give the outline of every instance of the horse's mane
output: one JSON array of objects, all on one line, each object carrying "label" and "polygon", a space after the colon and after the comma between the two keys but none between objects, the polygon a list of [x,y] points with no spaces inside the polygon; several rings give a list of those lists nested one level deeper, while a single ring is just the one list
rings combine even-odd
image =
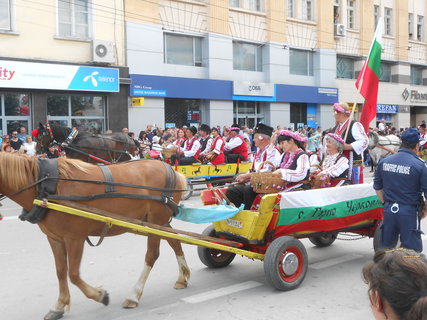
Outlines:
[{"label": "horse's mane", "polygon": [[10,187],[12,191],[16,191],[34,182],[38,177],[38,163],[37,158],[28,156],[24,154],[20,154],[4,152],[0,152],[0,171],[1,183]]},{"label": "horse's mane", "polygon": [[86,173],[90,172],[89,171],[89,169],[93,168],[94,165],[80,160],[78,159],[74,159],[63,157],[62,158],[58,158],[58,168],[60,177],[68,179],[68,178],[72,178],[73,173],[76,169]]}]

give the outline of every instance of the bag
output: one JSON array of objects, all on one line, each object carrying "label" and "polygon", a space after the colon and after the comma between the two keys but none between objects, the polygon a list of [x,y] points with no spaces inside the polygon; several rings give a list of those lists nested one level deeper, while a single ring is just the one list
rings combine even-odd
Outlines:
[{"label": "bag", "polygon": [[312,176],[310,179],[310,184],[312,189],[315,189],[328,187],[331,185],[330,181],[330,177],[327,175],[323,175],[317,174],[319,175]]},{"label": "bag", "polygon": [[151,158],[156,159],[160,158],[161,153],[157,151],[153,150],[149,150],[151,151],[148,151],[148,153],[150,157]]}]

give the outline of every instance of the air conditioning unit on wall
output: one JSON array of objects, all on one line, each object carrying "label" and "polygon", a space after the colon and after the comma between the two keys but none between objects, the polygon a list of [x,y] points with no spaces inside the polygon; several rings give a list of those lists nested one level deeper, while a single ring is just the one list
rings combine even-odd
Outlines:
[{"label": "air conditioning unit on wall", "polygon": [[95,62],[103,63],[107,63],[111,64],[116,62],[114,43],[111,41],[97,40],[93,40],[92,43],[92,61]]},{"label": "air conditioning unit on wall", "polygon": [[344,37],[346,34],[346,28],[344,24],[335,24],[334,27],[334,33],[335,37]]}]

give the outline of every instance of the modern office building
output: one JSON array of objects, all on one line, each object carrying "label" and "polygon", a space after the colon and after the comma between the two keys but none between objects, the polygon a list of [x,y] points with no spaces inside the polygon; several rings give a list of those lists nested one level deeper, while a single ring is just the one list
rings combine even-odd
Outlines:
[{"label": "modern office building", "polygon": [[132,82],[129,96],[145,98],[129,108],[129,127],[135,130],[144,128],[146,124],[175,125],[206,123],[213,125],[230,125],[234,122],[250,126],[261,120],[274,126],[299,126],[305,123],[311,126],[331,127],[334,123],[331,104],[339,100],[352,104],[357,102],[356,119],[364,99],[357,93],[354,82],[368,53],[378,19],[384,19],[383,58],[377,116],[398,127],[405,127],[416,124],[427,117],[427,74],[424,68],[427,64],[424,19],[427,7],[424,1],[410,0],[280,0],[205,0],[125,0],[125,17],[127,61]]}]

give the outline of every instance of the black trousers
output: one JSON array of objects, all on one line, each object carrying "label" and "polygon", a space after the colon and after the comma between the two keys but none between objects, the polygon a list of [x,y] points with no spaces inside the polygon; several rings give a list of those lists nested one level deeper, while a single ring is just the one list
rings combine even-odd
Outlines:
[{"label": "black trousers", "polygon": [[172,155],[171,158],[171,164],[174,165],[176,160],[178,160],[178,164],[181,165],[190,165],[194,163],[196,163],[200,162],[193,157],[186,157],[183,155]]},{"label": "black trousers", "polygon": [[243,209],[248,210],[251,208],[253,202],[257,195],[253,190],[250,184],[238,184],[236,185],[230,186],[227,190],[226,195],[230,201],[232,203],[237,207],[239,207],[242,203],[245,205]]},{"label": "black trousers", "polygon": [[226,154],[226,162],[229,163],[237,163],[237,160],[240,159],[241,161],[245,161],[244,157],[242,155],[238,154],[234,154],[228,153],[230,154]]}]

